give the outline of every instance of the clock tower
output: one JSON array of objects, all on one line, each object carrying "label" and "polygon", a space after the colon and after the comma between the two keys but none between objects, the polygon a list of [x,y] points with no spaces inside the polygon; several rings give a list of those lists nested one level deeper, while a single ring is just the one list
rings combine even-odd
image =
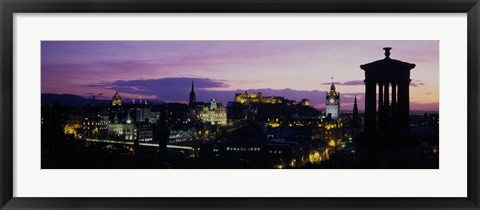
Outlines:
[{"label": "clock tower", "polygon": [[332,82],[331,86],[330,91],[326,93],[326,114],[327,118],[329,115],[331,119],[335,121],[337,121],[339,116],[340,102],[340,93],[338,92],[336,92],[334,83]]}]

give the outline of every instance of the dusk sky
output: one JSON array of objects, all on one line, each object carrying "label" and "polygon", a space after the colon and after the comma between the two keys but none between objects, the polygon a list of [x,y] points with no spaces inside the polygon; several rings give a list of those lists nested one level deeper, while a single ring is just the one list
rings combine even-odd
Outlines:
[{"label": "dusk sky", "polygon": [[353,96],[357,95],[359,109],[364,110],[364,71],[358,66],[385,58],[382,47],[392,47],[390,58],[416,64],[411,73],[410,100],[411,110],[438,111],[439,91],[439,41],[311,41],[41,41],[41,93],[72,94],[87,97],[95,95],[99,99],[111,99],[116,89],[124,99],[154,99],[169,102],[187,103],[192,80],[194,81],[197,101],[207,101],[213,98],[225,104],[229,101],[233,101],[235,92],[262,92],[265,96],[275,95],[298,101],[307,97],[317,109],[325,107],[325,91],[329,90],[333,78],[337,89],[341,94],[341,110],[352,110]]}]

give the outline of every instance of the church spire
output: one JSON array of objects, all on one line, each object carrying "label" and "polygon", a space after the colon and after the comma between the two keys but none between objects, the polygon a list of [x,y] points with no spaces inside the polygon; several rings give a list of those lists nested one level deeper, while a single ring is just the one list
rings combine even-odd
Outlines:
[{"label": "church spire", "polygon": [[360,125],[359,119],[360,120],[358,112],[357,101],[356,95],[355,94],[354,103],[353,110],[352,123],[352,127],[354,128],[358,128]]},{"label": "church spire", "polygon": [[358,114],[357,99],[355,94],[354,103],[353,112],[354,114]]},{"label": "church spire", "polygon": [[194,90],[194,84],[193,79],[191,85],[191,90],[189,100],[188,106],[190,107],[194,107],[196,103],[196,98]]}]

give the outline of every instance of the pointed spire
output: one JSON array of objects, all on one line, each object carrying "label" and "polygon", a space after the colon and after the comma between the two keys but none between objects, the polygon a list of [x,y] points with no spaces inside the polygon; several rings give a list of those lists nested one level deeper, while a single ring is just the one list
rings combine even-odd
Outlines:
[{"label": "pointed spire", "polygon": [[190,107],[194,107],[196,103],[196,101],[194,89],[194,84],[193,79],[191,85],[191,90],[189,100],[188,106]]},{"label": "pointed spire", "polygon": [[[358,109],[357,102],[356,93],[355,95],[353,109],[353,114],[356,115],[358,115]],[[359,116],[355,116],[357,117]]]},{"label": "pointed spire", "polygon": [[333,79],[334,81],[334,77],[331,77],[332,83],[331,81],[331,86],[330,91],[335,91],[335,87],[334,83]]},{"label": "pointed spire", "polygon": [[332,79],[331,77],[332,81],[330,89],[330,94],[335,94],[336,90],[335,92],[335,85],[333,81],[333,76]]}]

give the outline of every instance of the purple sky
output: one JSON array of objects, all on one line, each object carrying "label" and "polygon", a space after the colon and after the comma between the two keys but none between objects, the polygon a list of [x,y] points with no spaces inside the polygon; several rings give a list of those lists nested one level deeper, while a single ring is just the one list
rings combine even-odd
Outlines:
[{"label": "purple sky", "polygon": [[308,98],[316,108],[324,107],[325,93],[329,88],[333,78],[337,89],[341,94],[341,109],[351,109],[354,95],[358,95],[359,109],[363,110],[364,71],[358,66],[384,58],[382,47],[392,47],[391,58],[417,64],[411,72],[412,84],[410,88],[411,110],[438,111],[439,83],[439,41],[42,41],[41,85],[42,93],[73,94],[89,97],[96,94],[98,98],[110,99],[117,89],[124,98],[158,99],[163,101],[184,102],[188,100],[191,82],[195,82],[197,101],[206,101],[212,98],[224,103],[232,101],[236,92],[261,92],[265,95],[277,95],[296,100]]}]

